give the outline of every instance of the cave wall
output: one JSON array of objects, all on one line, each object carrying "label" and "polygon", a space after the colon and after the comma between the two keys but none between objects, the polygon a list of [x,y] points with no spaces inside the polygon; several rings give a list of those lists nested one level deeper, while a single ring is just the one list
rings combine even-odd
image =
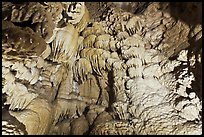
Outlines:
[{"label": "cave wall", "polygon": [[147,2],[27,2],[20,3],[2,2],[2,134],[21,134],[80,135],[92,134],[97,135],[111,134],[122,135],[153,135],[202,134],[202,54],[202,4],[197,2],[181,3],[177,2],[173,3]]}]

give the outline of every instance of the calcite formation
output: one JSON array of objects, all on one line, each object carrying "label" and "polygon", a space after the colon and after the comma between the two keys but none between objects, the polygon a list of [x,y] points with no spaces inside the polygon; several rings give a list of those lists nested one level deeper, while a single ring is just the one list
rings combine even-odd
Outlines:
[{"label": "calcite formation", "polygon": [[[202,4],[195,2],[188,3],[132,2],[96,2],[92,3],[86,2],[2,2],[2,134],[15,135],[135,135],[174,135],[185,134],[189,135],[202,134],[202,81],[201,77],[202,65]],[[196,16],[192,20],[183,16]]]}]

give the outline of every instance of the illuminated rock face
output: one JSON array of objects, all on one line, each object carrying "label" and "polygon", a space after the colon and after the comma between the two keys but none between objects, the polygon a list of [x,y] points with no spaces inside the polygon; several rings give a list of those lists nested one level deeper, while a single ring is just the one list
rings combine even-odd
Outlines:
[{"label": "illuminated rock face", "polygon": [[[2,9],[2,99],[2,134],[34,134],[39,135],[43,134],[68,135],[85,135],[89,134],[96,135],[152,135],[198,134],[202,134],[202,99],[201,95],[202,83],[201,77],[202,29],[200,18],[202,8],[199,3],[180,4],[135,2],[119,3],[109,3],[59,2],[46,2],[38,3],[32,2],[16,3],[2,2]],[[184,13],[177,10],[186,8],[186,14],[193,15],[192,11],[196,11],[195,23],[183,18]],[[173,10],[178,14],[172,14]]]}]

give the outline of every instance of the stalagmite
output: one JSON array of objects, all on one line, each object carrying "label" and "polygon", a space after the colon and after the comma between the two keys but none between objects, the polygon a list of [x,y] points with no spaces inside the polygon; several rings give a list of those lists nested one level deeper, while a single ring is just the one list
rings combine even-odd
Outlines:
[{"label": "stalagmite", "polygon": [[191,2],[187,3],[151,2],[97,2],[93,3],[85,2],[2,2],[2,134],[9,135],[132,135],[202,135],[202,77],[202,27],[201,22],[202,8],[201,3]]}]

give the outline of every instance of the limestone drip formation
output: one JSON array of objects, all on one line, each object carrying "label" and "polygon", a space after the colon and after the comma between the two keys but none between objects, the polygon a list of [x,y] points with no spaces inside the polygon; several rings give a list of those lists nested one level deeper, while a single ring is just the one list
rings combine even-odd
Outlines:
[{"label": "limestone drip formation", "polygon": [[202,129],[202,16],[202,3],[196,2],[179,3],[157,2],[2,2],[2,134],[7,135],[202,135]]}]

